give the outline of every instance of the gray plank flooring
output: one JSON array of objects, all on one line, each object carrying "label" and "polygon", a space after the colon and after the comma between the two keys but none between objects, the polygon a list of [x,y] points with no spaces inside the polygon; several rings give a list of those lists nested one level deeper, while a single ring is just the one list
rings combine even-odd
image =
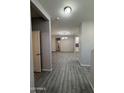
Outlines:
[{"label": "gray plank flooring", "polygon": [[85,76],[83,68],[80,66],[78,60],[77,62],[78,57],[78,53],[53,53],[53,71],[51,72],[43,72],[41,73],[41,77],[40,79],[35,81],[35,84],[37,88],[44,88],[47,90],[37,90],[37,93],[93,93],[93,91]]}]

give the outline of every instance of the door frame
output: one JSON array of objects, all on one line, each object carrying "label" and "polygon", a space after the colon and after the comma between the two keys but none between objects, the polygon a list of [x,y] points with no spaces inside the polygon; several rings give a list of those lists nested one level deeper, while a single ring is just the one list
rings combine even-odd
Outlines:
[{"label": "door frame", "polygon": [[[42,6],[38,0],[31,0],[30,5],[31,6],[32,5],[36,10],[37,11],[38,11],[41,16],[46,19],[49,25],[48,24],[48,29],[50,36],[49,37],[49,41],[51,41],[51,20],[50,16],[49,16]],[[30,38],[30,49],[31,47],[30,52],[31,50],[30,55],[30,89],[31,91],[29,92],[34,93],[35,93],[35,88],[34,79],[33,66],[33,57],[32,53],[33,55],[32,50],[32,26],[30,23],[31,28],[30,33],[31,31]],[[52,56],[51,53],[52,55],[51,51],[52,47],[51,49],[51,42],[50,43],[49,48],[50,58],[49,62],[52,68]],[[31,12],[30,15],[30,22],[32,22],[31,19]]]}]

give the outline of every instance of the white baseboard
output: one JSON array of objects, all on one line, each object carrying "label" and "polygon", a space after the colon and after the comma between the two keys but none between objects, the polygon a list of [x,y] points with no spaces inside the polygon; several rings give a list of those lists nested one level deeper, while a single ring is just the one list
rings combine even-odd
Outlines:
[{"label": "white baseboard", "polygon": [[51,69],[42,69],[42,71],[52,71],[52,67]]},{"label": "white baseboard", "polygon": [[92,65],[88,65],[80,64],[80,66],[90,66]]},{"label": "white baseboard", "polygon": [[82,63],[78,60],[78,61],[81,67],[82,66],[92,66],[90,65],[80,64]]},{"label": "white baseboard", "polygon": [[94,88],[90,80],[88,80],[89,83],[93,91],[94,91]]},{"label": "white baseboard", "polygon": [[[87,76],[86,77],[87,79],[93,91],[94,91],[94,88],[91,82]],[[81,67],[82,66],[85,67],[83,66],[89,67],[92,65],[86,65],[82,64],[78,61]]]}]

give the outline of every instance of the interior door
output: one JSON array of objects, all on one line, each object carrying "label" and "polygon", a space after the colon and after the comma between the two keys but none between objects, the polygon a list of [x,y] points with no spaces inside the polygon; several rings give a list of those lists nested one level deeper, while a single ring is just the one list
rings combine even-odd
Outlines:
[{"label": "interior door", "polygon": [[33,58],[34,68],[34,72],[41,72],[41,60],[40,53],[41,55],[40,50],[40,31],[32,31],[32,37],[33,51]]}]

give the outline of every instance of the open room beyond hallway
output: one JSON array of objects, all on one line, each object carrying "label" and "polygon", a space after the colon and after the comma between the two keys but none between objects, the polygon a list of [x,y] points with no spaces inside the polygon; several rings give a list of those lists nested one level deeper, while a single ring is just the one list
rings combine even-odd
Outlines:
[{"label": "open room beyond hallway", "polygon": [[79,61],[78,63],[79,53],[72,53],[68,52],[70,53],[65,52],[67,53],[54,52],[53,55],[53,68],[52,72],[41,72],[41,77],[40,79],[36,81],[36,87],[43,89],[42,88],[45,90],[37,90],[37,93],[93,93],[93,91],[90,85],[85,72],[86,72],[84,68],[80,66]]},{"label": "open room beyond hallway", "polygon": [[31,73],[31,93],[94,93],[94,11],[93,7],[94,5],[94,1],[92,0],[31,0],[31,24],[32,28],[31,35],[32,35],[31,40]]}]

